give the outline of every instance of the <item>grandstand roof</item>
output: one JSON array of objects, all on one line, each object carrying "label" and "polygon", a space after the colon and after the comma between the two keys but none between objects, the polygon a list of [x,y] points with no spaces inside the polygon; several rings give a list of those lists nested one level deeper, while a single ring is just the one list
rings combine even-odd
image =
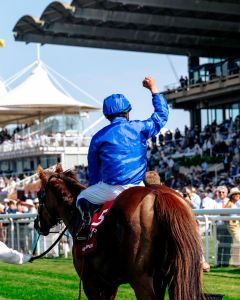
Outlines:
[{"label": "grandstand roof", "polygon": [[[34,114],[33,111],[17,108],[10,108],[0,107],[0,127],[3,127],[7,125],[8,124],[27,123],[36,120],[39,116],[39,112],[36,111]],[[41,117],[43,118],[48,116],[49,114],[44,113],[44,115],[42,112]]]},{"label": "grandstand roof", "polygon": [[208,0],[202,1],[192,0],[93,0],[73,0],[70,5],[55,1],[49,4],[43,12],[40,18],[34,18],[30,16],[22,16],[13,29],[16,41],[34,42],[45,44],[57,44],[77,46],[114,49],[147,52],[186,55],[205,57],[222,57],[239,56],[240,50],[240,0]]}]

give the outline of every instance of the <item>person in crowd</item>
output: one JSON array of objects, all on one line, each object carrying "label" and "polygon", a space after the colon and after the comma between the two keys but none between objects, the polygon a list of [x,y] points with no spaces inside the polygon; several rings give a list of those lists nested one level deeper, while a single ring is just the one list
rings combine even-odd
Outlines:
[{"label": "person in crowd", "polygon": [[189,194],[189,189],[186,187],[184,187],[180,193],[183,197],[183,198],[186,202],[190,208],[194,208],[193,207],[190,195]]},{"label": "person in crowd", "polygon": [[8,203],[8,207],[5,212],[9,214],[15,214],[17,211],[16,205],[16,201],[15,200],[11,200],[11,198]]},{"label": "person in crowd", "polygon": [[228,190],[226,186],[219,186],[217,189],[217,199],[215,200],[214,207],[215,209],[219,209],[224,208],[228,201],[229,200],[227,196],[228,194]]},{"label": "person in crowd", "polygon": [[144,181],[145,186],[148,186],[154,184],[161,184],[161,180],[159,174],[157,172],[153,171],[148,171],[145,176]]},{"label": "person in crowd", "polygon": [[196,189],[195,188],[191,186],[188,186],[183,188],[183,194],[185,198],[190,200],[190,205],[192,208],[193,209],[200,209],[201,205],[201,200],[200,196],[196,193]]},{"label": "person in crowd", "polygon": [[174,159],[173,161],[172,157],[168,157],[166,163],[167,161],[168,168],[172,170],[173,170],[174,164]]},{"label": "person in crowd", "polygon": [[188,83],[189,81],[187,76],[185,76],[184,81],[184,86],[186,90],[188,86]]},{"label": "person in crowd", "polygon": [[205,176],[206,176],[207,171],[208,167],[208,163],[204,160],[201,164],[202,175],[201,173],[202,177]]},{"label": "person in crowd", "polygon": [[26,201],[22,203],[27,207],[28,210],[28,213],[37,213],[37,209],[36,209],[32,199],[26,199]]},{"label": "person in crowd", "polygon": [[[34,221],[32,219],[27,226],[27,227],[23,228],[25,229],[25,233],[26,237],[25,240],[27,241],[27,245],[32,245],[32,248],[35,240],[35,238]],[[27,213],[32,214],[37,214],[37,209],[36,209],[32,199],[26,199],[26,201],[22,203],[24,204],[24,205],[27,209]]]},{"label": "person in crowd", "polygon": [[18,200],[16,206],[17,211],[15,212],[18,214],[24,213],[24,206],[21,200]]},{"label": "person in crowd", "polygon": [[[4,223],[0,222],[0,241],[4,242],[5,240],[5,236],[3,224]],[[0,204],[0,214],[4,214],[4,208],[5,208],[3,204]]]},{"label": "person in crowd", "polygon": [[7,263],[14,264],[23,264],[31,261],[31,255],[21,253],[17,251],[7,247],[4,243],[0,241],[0,260]]},{"label": "person in crowd", "polygon": [[160,146],[164,146],[164,137],[163,133],[160,132],[158,136],[159,144]]},{"label": "person in crowd", "polygon": [[209,191],[207,190],[205,190],[201,192],[201,208],[204,209],[214,209],[214,205],[215,203],[214,199],[209,196]]},{"label": "person in crowd", "polygon": [[156,135],[167,122],[169,110],[167,102],[164,96],[160,95],[155,80],[151,77],[146,77],[143,81],[143,86],[152,92],[152,101],[154,108],[154,112],[150,118],[144,121],[129,121],[129,113],[132,107],[130,103],[124,95],[118,94],[113,94],[105,99],[103,105],[103,113],[111,124],[98,131],[93,137],[90,144],[88,156],[89,186],[87,189],[81,192],[77,199],[77,206],[80,210],[83,217],[83,226],[77,237],[80,241],[86,239],[88,235],[91,216],[91,212],[98,206],[111,199],[115,199],[122,191],[132,186],[143,185],[143,181],[147,167],[147,140]]},{"label": "person in crowd", "polygon": [[6,184],[3,177],[0,177],[0,190],[1,192],[4,187],[5,189]]},{"label": "person in crowd", "polygon": [[[233,243],[232,242],[231,252],[231,256],[232,260],[231,264],[234,265],[239,266],[240,260],[240,224],[239,220],[229,220],[229,222],[226,222],[229,231],[232,237]],[[236,187],[235,187],[230,190],[229,196],[228,194],[229,200],[227,204],[226,204],[225,208],[240,208],[240,190]]]},{"label": "person in crowd", "polygon": [[174,135],[174,139],[175,139],[177,145],[180,145],[181,140],[182,136],[180,131],[179,128],[176,128]]},{"label": "person in crowd", "polygon": [[231,189],[229,195],[228,194],[229,200],[225,206],[225,208],[240,208],[240,190],[236,187],[235,187]]},{"label": "person in crowd", "polygon": [[6,197],[3,201],[4,205],[4,213],[6,213],[9,207],[9,201],[11,201],[7,198]]},{"label": "person in crowd", "polygon": [[[229,265],[230,255],[230,247],[226,245],[231,245],[232,243],[232,238],[226,224],[222,221],[218,221],[216,224],[216,236],[218,241],[217,254],[217,260],[218,266],[227,266]],[[217,209],[225,208],[226,205],[229,200],[227,196],[228,194],[228,190],[226,186],[219,186],[217,189],[217,199],[216,199],[214,204],[214,208]]]},{"label": "person in crowd", "polygon": [[203,148],[203,152],[205,155],[209,155],[211,154],[211,150],[213,147],[210,136],[207,136],[204,141],[202,148]]},{"label": "person in crowd", "polygon": [[[193,208],[192,200],[190,195],[189,192],[188,188],[184,188],[181,194],[180,190],[179,192],[177,189],[177,193],[178,191],[179,193],[183,198],[186,202],[189,207],[192,208]],[[202,247],[202,271],[205,272],[209,272],[210,270],[210,266],[206,260],[203,253],[204,252],[203,249],[203,244]],[[196,227],[200,235],[199,227],[199,224],[196,220]]]},{"label": "person in crowd", "polygon": [[183,76],[181,76],[179,80],[180,86],[182,89],[185,88],[185,80]]},{"label": "person in crowd", "polygon": [[165,144],[170,146],[171,144],[172,146],[172,140],[173,136],[171,130],[167,130],[167,132],[165,134]]},{"label": "person in crowd", "polygon": [[[18,236],[19,240],[19,244],[20,250],[24,252],[27,251],[27,245],[26,241],[28,234],[27,229],[28,231],[28,225],[26,224],[24,219],[18,219],[17,224],[18,222],[18,232],[17,234],[17,229],[15,226],[15,237]],[[16,215],[17,214],[21,214],[26,213],[26,206],[25,206],[23,201],[19,200],[18,200],[16,205],[17,209]]]}]

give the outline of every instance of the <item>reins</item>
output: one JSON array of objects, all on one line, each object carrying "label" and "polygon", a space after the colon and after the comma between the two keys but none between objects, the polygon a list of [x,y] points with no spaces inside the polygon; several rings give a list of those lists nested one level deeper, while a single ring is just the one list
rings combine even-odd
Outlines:
[{"label": "reins", "polygon": [[[53,244],[45,251],[39,255],[31,257],[30,262],[32,262],[37,259],[42,258],[44,256],[53,249],[53,248],[60,240],[66,231],[68,229],[71,222],[69,222],[69,223],[60,234],[59,236]],[[36,249],[39,238],[41,235],[39,234],[36,244],[34,249],[33,254],[36,252]]]}]

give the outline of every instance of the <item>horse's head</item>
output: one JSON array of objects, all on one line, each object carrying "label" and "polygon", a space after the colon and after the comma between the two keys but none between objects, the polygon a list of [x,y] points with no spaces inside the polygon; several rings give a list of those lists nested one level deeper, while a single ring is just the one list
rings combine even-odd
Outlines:
[{"label": "horse's head", "polygon": [[41,181],[41,187],[37,194],[39,201],[38,216],[36,220],[35,221],[35,229],[40,233],[44,235],[48,235],[50,230],[53,226],[57,225],[60,219],[57,208],[56,207],[56,201],[54,195],[50,196],[51,190],[51,181],[53,181],[55,177],[56,179],[58,174],[57,172],[49,171],[44,171],[42,167],[40,166],[39,165],[37,172]]},{"label": "horse's head", "polygon": [[63,172],[61,165],[57,165],[56,169],[55,171],[45,170],[39,165],[37,173],[41,181],[41,187],[38,193],[39,203],[38,213],[38,217],[35,223],[35,227],[37,231],[44,235],[48,235],[52,227],[56,225],[62,220],[65,222],[69,222],[69,220],[72,215],[75,209],[75,201],[78,194],[84,187],[80,185],[73,173],[74,172],[69,171]]}]

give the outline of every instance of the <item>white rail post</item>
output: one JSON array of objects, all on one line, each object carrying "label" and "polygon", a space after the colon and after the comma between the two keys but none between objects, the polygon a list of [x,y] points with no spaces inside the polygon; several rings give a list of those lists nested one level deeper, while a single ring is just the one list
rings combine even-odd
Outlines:
[{"label": "white rail post", "polygon": [[207,215],[204,215],[205,223],[205,258],[208,263],[209,263],[209,235],[208,237],[209,231],[209,220]]},{"label": "white rail post", "polygon": [[10,227],[11,239],[11,248],[15,249],[14,248],[14,226],[13,219],[11,218],[9,218],[10,223]]},{"label": "white rail post", "polygon": [[214,266],[218,265],[217,264],[218,259],[217,254],[218,256],[217,248],[218,248],[217,244],[218,242],[216,236],[217,238],[217,229],[216,231],[217,226],[216,221],[214,221],[213,226],[213,235],[214,251]]}]

